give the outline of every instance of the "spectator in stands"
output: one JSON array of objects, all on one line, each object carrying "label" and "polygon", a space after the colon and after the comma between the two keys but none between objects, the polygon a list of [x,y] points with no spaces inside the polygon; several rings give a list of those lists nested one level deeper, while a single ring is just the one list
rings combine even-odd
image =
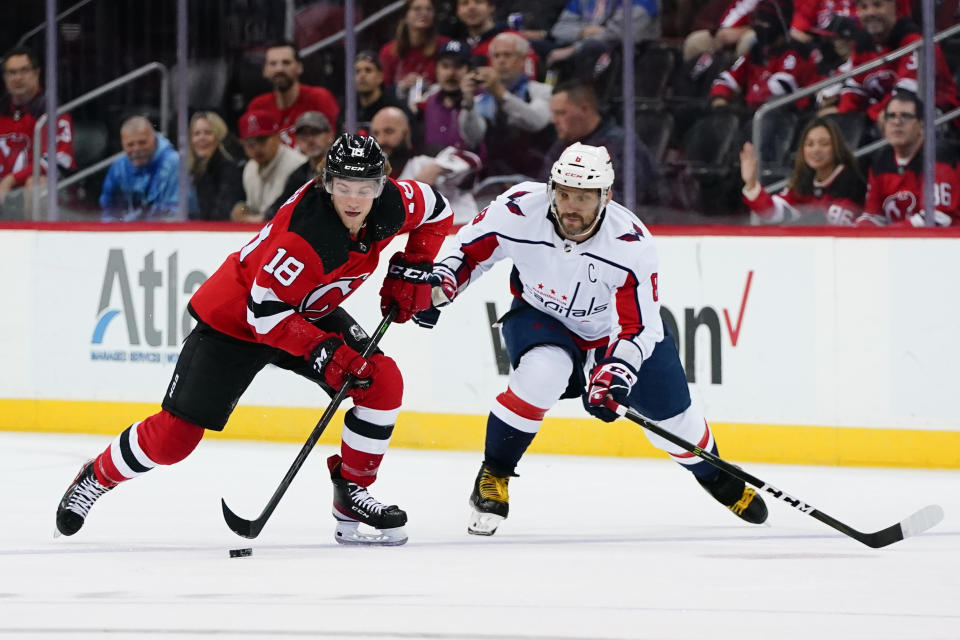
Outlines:
[{"label": "spectator in stands", "polygon": [[[32,187],[33,161],[33,137],[36,121],[45,111],[45,97],[40,84],[40,68],[38,59],[29,49],[18,47],[11,50],[3,57],[2,64],[5,93],[0,100],[0,210],[19,208],[6,201],[12,189],[19,187]],[[60,169],[69,170],[74,168],[72,122],[69,114],[63,114],[57,117],[57,164]],[[42,150],[46,152],[46,128],[41,130],[42,137]],[[40,160],[42,170],[46,169],[45,158]]]},{"label": "spectator in stands", "polygon": [[303,66],[297,50],[293,44],[283,42],[267,46],[262,74],[274,87],[273,91],[255,97],[247,107],[247,111],[269,112],[279,124],[281,140],[292,148],[295,142],[294,125],[297,117],[307,111],[318,111],[324,114],[331,123],[336,123],[340,110],[339,105],[331,92],[324,88],[302,84],[299,80],[303,72]]},{"label": "spectator in stands", "polygon": [[[602,117],[595,92],[590,86],[575,82],[566,82],[554,88],[550,104],[552,121],[556,129],[557,139],[547,152],[539,177],[545,183],[549,178],[553,158],[559,157],[560,152],[575,141],[588,145],[606,147],[611,158],[615,174],[613,186],[614,199],[621,196],[623,183],[624,130],[611,119]],[[659,200],[658,191],[659,172],[656,163],[647,147],[637,139],[635,165],[638,203],[654,204]]]},{"label": "spectator in stands", "polygon": [[710,62],[705,58],[712,58],[719,51],[732,51],[737,58],[747,54],[755,42],[755,35],[750,26],[751,18],[759,0],[712,0],[717,3],[726,1],[726,7],[713,29],[696,29],[685,38],[683,46],[683,59],[685,63],[700,58],[700,65],[709,66]]},{"label": "spectator in stands", "polygon": [[[914,92],[918,91],[917,74],[920,50],[848,80],[841,94],[838,109],[841,113],[855,111],[866,112],[875,122],[885,107],[887,101],[895,90],[902,89]],[[858,0],[857,7],[858,16],[864,29],[855,38],[856,45],[852,57],[852,66],[858,66],[922,38],[919,27],[908,17],[898,18],[896,0]],[[945,112],[958,107],[957,87],[939,45],[935,45],[935,103],[937,108]]]},{"label": "spectator in stands", "polygon": [[[786,95],[817,80],[815,65],[806,46],[789,38],[789,27],[792,17],[792,5],[790,0],[761,0],[754,11],[750,22],[757,39],[748,54],[737,59],[728,71],[723,72],[713,84],[709,95],[711,107],[728,106],[734,98],[742,96],[749,111],[753,112],[771,98]],[[798,106],[802,108],[809,104],[809,100],[798,101]]]},{"label": "spectator in stands", "polygon": [[790,30],[791,37],[796,40],[809,43],[818,35],[825,32],[832,33],[839,31],[837,24],[837,18],[846,18],[855,25],[856,11],[856,0],[797,0]]},{"label": "spectator in stands", "polygon": [[[868,177],[868,185],[863,214],[857,221],[857,225],[864,224],[907,226],[926,226],[923,187],[923,164],[924,126],[922,101],[912,92],[901,90],[896,92],[886,102],[881,121],[884,137],[891,145],[875,152]],[[960,175],[955,150],[945,145],[937,149],[934,183],[934,220],[937,227],[960,225],[960,208],[956,199],[960,193]]]},{"label": "spectator in stands", "polygon": [[[496,7],[493,0],[457,0],[456,7],[457,23],[455,31],[455,38],[467,43],[470,48],[473,58],[472,62],[476,65],[489,65],[488,49],[493,37],[509,29],[506,24],[495,22],[494,17]],[[530,78],[535,79],[537,72],[537,57],[532,49],[527,52],[524,71]]]},{"label": "spectator in stands", "polygon": [[[382,47],[379,53],[379,58],[382,66],[385,85],[398,96],[406,97],[417,84],[426,87],[435,81],[435,53],[449,39],[437,34],[434,21],[435,13],[435,5],[433,0],[406,0],[404,16],[397,28],[396,38]],[[415,95],[414,102],[418,101],[419,97]]]},{"label": "spectator in stands", "polygon": [[149,220],[175,217],[178,213],[179,195],[179,154],[165,137],[155,131],[149,120],[142,116],[132,116],[123,122],[120,132],[124,155],[111,164],[104,181],[99,201],[105,221],[120,221]]},{"label": "spectator in stands", "polygon": [[[586,60],[588,68],[605,52],[609,58],[610,51],[621,46],[623,27],[623,0],[570,0],[551,30],[551,35],[556,42],[564,46],[551,50],[546,62],[549,67],[575,56]],[[635,42],[658,39],[660,35],[659,4],[658,0],[632,0],[631,17]]]},{"label": "spectator in stands", "polygon": [[242,178],[245,200],[234,205],[231,212],[231,219],[236,222],[261,223],[265,220],[267,208],[279,197],[290,174],[306,161],[306,156],[281,142],[280,127],[272,112],[266,111],[249,111],[239,118],[238,127],[241,144],[248,158],[243,170]]},{"label": "spectator in stands", "polygon": [[857,168],[856,160],[844,141],[837,126],[830,120],[815,118],[803,129],[794,170],[786,188],[776,195],[769,195],[758,181],[757,158],[752,143],[746,141],[740,154],[741,175],[744,182],[743,197],[750,209],[765,223],[778,224],[821,224],[851,226],[862,211],[866,185]]},{"label": "spectator in stands", "polygon": [[391,168],[390,177],[396,179],[403,170],[407,162],[413,156],[412,140],[409,120],[403,110],[395,107],[386,107],[373,116],[370,135],[376,139],[384,153],[390,161]]},{"label": "spectator in stands", "polygon": [[363,128],[367,127],[375,113],[386,106],[393,106],[407,110],[407,105],[392,92],[384,92],[383,81],[383,74],[380,61],[373,51],[361,51],[355,55],[355,81],[358,100],[357,119],[358,127]]},{"label": "spectator in stands", "polygon": [[[478,68],[465,76],[462,85],[463,107],[459,115],[460,131],[469,148],[477,148],[482,141],[486,141],[485,168],[487,175],[517,174],[536,176],[544,161],[544,154],[553,137],[540,134],[550,125],[550,101],[552,89],[549,85],[528,79],[524,71],[524,63],[530,47],[528,40],[513,32],[503,32],[492,38],[488,51],[492,66]],[[510,145],[497,144],[509,139]]]},{"label": "spectator in stands", "polygon": [[190,150],[188,156],[188,164],[193,188],[190,199],[189,220],[229,221],[233,205],[244,198],[241,171],[238,161],[225,149],[223,143],[228,133],[226,124],[218,114],[208,111],[194,113],[190,121]]},{"label": "spectator in stands", "polygon": [[444,148],[436,156],[413,155],[410,150],[410,124],[404,111],[393,107],[386,107],[374,116],[371,126],[371,134],[377,141],[388,158],[391,171],[389,176],[398,180],[414,179],[436,187],[449,200],[454,213],[455,224],[465,224],[477,214],[477,206],[471,191],[472,183],[481,166],[480,158],[476,154],[451,146]]},{"label": "spectator in stands", "polygon": [[[713,82],[709,95],[711,108],[729,108],[736,98],[742,97],[749,115],[770,99],[787,95],[819,80],[810,49],[805,45],[789,38],[789,28],[792,18],[792,4],[790,0],[761,0],[754,11],[751,21],[756,40],[749,53],[739,58]],[[794,130],[786,107],[768,114],[763,120],[763,148],[759,150],[764,162],[782,163],[781,152],[787,148]],[[808,98],[802,98],[787,108],[805,111],[813,102]]]},{"label": "spectator in stands", "polygon": [[494,20],[499,23],[505,23],[509,29],[517,32],[530,42],[540,60],[545,60],[550,50],[556,47],[557,43],[550,38],[550,32],[564,8],[569,4],[569,0],[539,0],[535,3],[528,0],[502,0],[497,3],[497,8],[494,15]]},{"label": "spectator in stands", "polygon": [[293,171],[287,179],[282,192],[266,211],[266,220],[271,220],[282,205],[291,196],[303,185],[314,178],[318,174],[326,155],[334,140],[334,132],[327,118],[321,112],[306,112],[297,119],[295,124],[296,142],[298,150],[308,159]]},{"label": "spectator in stands", "polygon": [[[422,135],[422,150],[428,154],[434,154],[449,146],[477,151],[463,139],[460,129],[459,118],[465,99],[461,85],[468,72],[469,49],[465,43],[455,40],[450,40],[437,53],[436,69],[437,83],[428,90],[423,101],[417,105],[416,109]],[[472,104],[472,97],[467,104]]]}]

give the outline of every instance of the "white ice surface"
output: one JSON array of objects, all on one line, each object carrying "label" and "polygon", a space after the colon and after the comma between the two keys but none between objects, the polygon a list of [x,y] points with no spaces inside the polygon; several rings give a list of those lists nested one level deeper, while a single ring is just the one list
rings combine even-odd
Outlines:
[{"label": "white ice surface", "polygon": [[[372,493],[409,511],[409,544],[393,548],[349,548],[335,545],[324,459],[333,449],[325,445],[315,450],[257,540],[237,538],[221,520],[220,497],[244,518],[258,515],[296,455],[299,445],[206,441],[182,464],[149,472],[101,498],[78,535],[53,539],[55,505],[83,461],[103,449],[109,437],[0,433],[0,638],[344,638],[348,639],[453,638],[468,640],[673,638],[718,639],[957,639],[960,630],[960,472],[745,465],[745,469],[861,531],[873,531],[895,523],[926,504],[940,503],[946,519],[929,533],[874,551],[783,504],[770,504],[769,526],[746,526],[710,499],[683,470],[666,461],[528,455],[511,483],[511,514],[493,538],[466,535],[467,499],[481,454],[390,450]],[[228,549],[253,546],[253,557],[230,559]]]}]

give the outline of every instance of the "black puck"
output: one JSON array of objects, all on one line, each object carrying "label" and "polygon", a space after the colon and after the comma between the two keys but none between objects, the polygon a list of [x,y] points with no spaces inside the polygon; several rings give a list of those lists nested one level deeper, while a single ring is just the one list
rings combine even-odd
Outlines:
[{"label": "black puck", "polygon": [[228,552],[231,558],[245,557],[252,556],[253,552],[253,548],[243,548],[239,549],[233,549]]}]

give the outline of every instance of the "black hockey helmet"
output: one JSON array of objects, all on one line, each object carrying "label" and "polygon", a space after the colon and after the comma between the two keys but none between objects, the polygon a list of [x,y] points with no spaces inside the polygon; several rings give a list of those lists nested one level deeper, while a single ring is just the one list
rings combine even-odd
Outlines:
[{"label": "black hockey helmet", "polygon": [[380,194],[385,180],[386,158],[379,144],[373,137],[359,134],[343,133],[335,140],[328,151],[323,173],[323,184],[328,193],[332,193],[332,178],[341,178],[358,181],[373,181],[377,184],[376,195]]}]

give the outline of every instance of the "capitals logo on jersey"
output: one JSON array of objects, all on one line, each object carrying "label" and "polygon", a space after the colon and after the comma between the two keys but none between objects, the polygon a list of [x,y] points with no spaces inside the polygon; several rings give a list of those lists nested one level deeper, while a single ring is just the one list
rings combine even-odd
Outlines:
[{"label": "capitals logo on jersey", "polygon": [[315,288],[303,299],[298,310],[308,321],[315,321],[328,314],[336,308],[363,283],[370,274],[364,274],[356,277],[346,277]]},{"label": "capitals logo on jersey", "polygon": [[643,234],[642,230],[638,225],[634,224],[633,227],[635,232],[621,235],[616,238],[623,241],[631,242],[635,242],[639,241],[643,238]]}]

